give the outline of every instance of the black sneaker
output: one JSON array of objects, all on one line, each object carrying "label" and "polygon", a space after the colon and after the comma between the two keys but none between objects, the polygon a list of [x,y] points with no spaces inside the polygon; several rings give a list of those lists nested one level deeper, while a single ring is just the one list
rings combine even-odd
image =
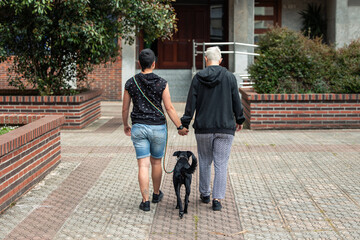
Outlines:
[{"label": "black sneaker", "polygon": [[146,211],[150,211],[150,201],[145,201],[147,202],[141,202],[140,206],[139,207],[141,210]]},{"label": "black sneaker", "polygon": [[152,203],[157,203],[161,201],[164,195],[161,190],[160,192],[159,190],[159,194],[157,194],[153,193]]},{"label": "black sneaker", "polygon": [[220,211],[222,207],[222,206],[220,202],[220,201],[214,199],[212,203],[212,209],[215,211]]},{"label": "black sneaker", "polygon": [[209,203],[210,201],[210,196],[203,196],[201,193],[200,195],[201,201],[204,203]]}]

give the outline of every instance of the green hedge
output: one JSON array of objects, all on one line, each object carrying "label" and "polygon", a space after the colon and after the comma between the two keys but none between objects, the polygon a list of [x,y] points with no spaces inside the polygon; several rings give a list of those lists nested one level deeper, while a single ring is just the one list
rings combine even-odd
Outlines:
[{"label": "green hedge", "polygon": [[261,93],[360,93],[360,39],[351,43],[343,48],[337,49],[322,43],[321,39],[312,40],[304,36],[300,33],[284,28],[274,28],[260,38],[258,52],[260,56],[256,57],[254,64],[248,68],[251,77],[255,82],[254,88],[256,92]]}]

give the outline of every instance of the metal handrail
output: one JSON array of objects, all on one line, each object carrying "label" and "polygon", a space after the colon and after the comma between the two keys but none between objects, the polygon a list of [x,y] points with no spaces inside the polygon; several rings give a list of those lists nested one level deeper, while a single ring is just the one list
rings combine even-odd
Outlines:
[{"label": "metal handrail", "polygon": [[[254,47],[258,47],[258,45],[252,44],[241,43],[235,42],[203,42],[202,45],[204,44],[205,46],[218,45],[235,45],[233,44],[237,45],[246,46]],[[193,41],[195,41],[194,39]]]},{"label": "metal handrail", "polygon": [[[235,48],[237,46],[253,47],[254,48],[259,47],[258,45],[252,44],[233,42],[208,42],[196,43],[194,39],[193,40],[193,60],[192,75],[194,76],[196,73],[196,56],[199,54],[205,55],[205,46],[217,46],[221,45],[224,46],[228,45],[232,45],[234,46],[234,50],[232,51],[221,51],[222,54],[234,54],[234,63],[235,61],[235,55],[237,54],[255,56],[259,56],[259,54],[250,52],[235,51]],[[255,83],[251,81],[249,82],[243,83],[243,85],[250,85],[248,86],[243,86],[246,87],[250,87]],[[251,76],[249,75],[238,75],[243,79],[247,79]],[[198,51],[197,48],[202,45],[202,51]],[[203,57],[203,68],[205,68],[205,60]]]}]

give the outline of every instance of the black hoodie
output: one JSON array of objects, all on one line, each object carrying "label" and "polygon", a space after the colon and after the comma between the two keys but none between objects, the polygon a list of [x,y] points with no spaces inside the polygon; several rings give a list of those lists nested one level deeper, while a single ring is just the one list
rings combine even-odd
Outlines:
[{"label": "black hoodie", "polygon": [[196,74],[193,79],[189,91],[184,115],[181,119],[182,125],[187,128],[188,128],[194,113],[196,111],[194,125],[195,133],[222,133],[234,135],[236,127],[236,123],[241,124],[245,121],[236,79],[234,75],[225,68],[217,65],[210,66]]}]

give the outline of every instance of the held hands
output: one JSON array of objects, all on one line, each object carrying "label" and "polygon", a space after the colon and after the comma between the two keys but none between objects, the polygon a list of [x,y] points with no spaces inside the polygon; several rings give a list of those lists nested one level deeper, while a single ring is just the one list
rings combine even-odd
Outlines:
[{"label": "held hands", "polygon": [[124,132],[127,136],[131,136],[131,127],[129,126],[124,126]]},{"label": "held hands", "polygon": [[183,129],[179,130],[178,129],[178,134],[182,136],[184,136],[188,134],[189,130],[188,129],[184,127]]}]

